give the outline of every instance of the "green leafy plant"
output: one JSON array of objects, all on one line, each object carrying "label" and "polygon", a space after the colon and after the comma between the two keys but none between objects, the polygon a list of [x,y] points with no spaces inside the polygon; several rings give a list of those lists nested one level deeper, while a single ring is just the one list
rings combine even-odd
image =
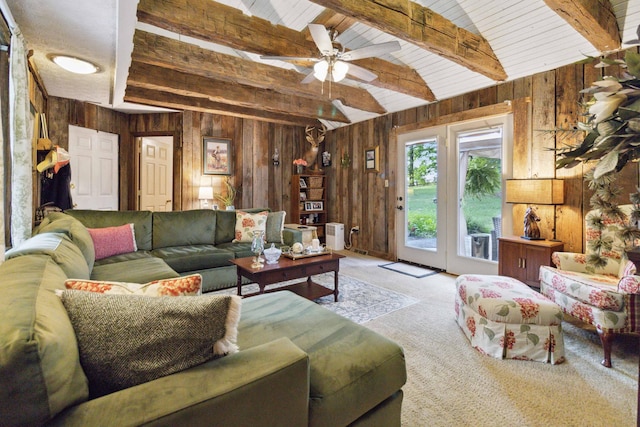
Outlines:
[{"label": "green leafy plant", "polygon": [[239,189],[233,186],[232,182],[230,177],[226,177],[223,183],[225,191],[222,193],[217,193],[214,195],[215,199],[221,203],[226,207],[234,205],[234,201],[238,193],[239,193]]},{"label": "green leafy plant", "polygon": [[[577,123],[575,130],[584,135],[580,143],[557,149],[556,168],[571,168],[583,163],[595,162],[595,167],[584,176],[594,194],[590,200],[591,207],[610,217],[628,221],[628,225],[621,231],[620,238],[625,242],[626,250],[631,248],[640,235],[637,224],[640,217],[640,188],[630,198],[633,209],[628,219],[615,201],[620,194],[620,187],[615,184],[617,174],[629,163],[634,164],[640,160],[640,54],[628,50],[625,54],[624,60],[601,58],[601,66],[616,65],[625,70],[620,77],[608,76],[580,92],[591,97],[584,105],[586,121]],[[593,252],[587,262],[595,266],[605,266],[608,260],[601,255],[611,248],[611,242],[602,239],[591,242],[590,248]],[[606,226],[596,217],[591,225],[602,230]]]}]

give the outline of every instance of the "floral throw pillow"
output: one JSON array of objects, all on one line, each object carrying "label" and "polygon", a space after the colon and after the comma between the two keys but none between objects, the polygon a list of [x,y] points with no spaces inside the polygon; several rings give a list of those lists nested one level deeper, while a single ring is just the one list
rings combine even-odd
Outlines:
[{"label": "floral throw pillow", "polygon": [[235,235],[234,242],[251,242],[256,234],[256,232],[262,232],[264,236],[266,230],[266,226],[268,215],[268,211],[265,211],[257,213],[250,213],[241,211],[237,211],[236,216]]},{"label": "floral throw pillow", "polygon": [[119,226],[100,228],[89,228],[87,229],[93,241],[95,250],[95,259],[97,260],[120,254],[133,252],[137,251],[137,247],[135,239],[134,224],[130,223]]},{"label": "floral throw pillow", "polygon": [[153,296],[182,296],[201,295],[201,290],[202,278],[200,274],[194,274],[188,276],[158,280],[143,284],[120,282],[81,280],[69,279],[65,281],[65,285],[66,289],[87,291],[104,294],[138,295]]}]

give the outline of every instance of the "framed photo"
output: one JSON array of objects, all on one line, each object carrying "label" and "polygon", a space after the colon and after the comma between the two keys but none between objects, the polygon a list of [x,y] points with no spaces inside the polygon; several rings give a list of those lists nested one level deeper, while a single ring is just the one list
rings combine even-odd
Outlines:
[{"label": "framed photo", "polygon": [[227,139],[211,137],[203,137],[203,173],[206,175],[232,175],[232,153],[231,140]]},{"label": "framed photo", "polygon": [[301,191],[300,194],[300,201],[305,201],[307,200],[307,196],[306,193]]},{"label": "framed photo", "polygon": [[305,210],[308,211],[322,211],[323,209],[323,202],[321,201],[315,201],[311,202],[305,202]]},{"label": "framed photo", "polygon": [[374,148],[369,148],[365,149],[365,171],[370,172],[379,172],[379,147],[377,146]]},{"label": "framed photo", "polygon": [[305,188],[306,190],[307,186],[306,181],[302,178],[299,179],[299,184],[300,188]]}]

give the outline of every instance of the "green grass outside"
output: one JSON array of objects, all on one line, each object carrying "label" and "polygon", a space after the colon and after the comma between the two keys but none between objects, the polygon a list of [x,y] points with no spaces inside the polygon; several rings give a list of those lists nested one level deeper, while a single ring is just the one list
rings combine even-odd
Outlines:
[{"label": "green grass outside", "polygon": [[[406,196],[410,235],[418,237],[435,237],[435,224],[437,203],[433,203],[436,196],[436,184],[427,184],[429,185],[410,187]],[[493,217],[500,216],[501,208],[501,200],[499,196],[486,196],[479,199],[474,197],[470,197],[464,200],[463,210],[467,223],[468,233],[480,232],[487,233],[493,230]]]}]

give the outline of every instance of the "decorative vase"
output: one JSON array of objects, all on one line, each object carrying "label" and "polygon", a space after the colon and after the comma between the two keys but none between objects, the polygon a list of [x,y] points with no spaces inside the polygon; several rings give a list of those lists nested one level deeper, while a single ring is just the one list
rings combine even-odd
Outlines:
[{"label": "decorative vase", "polygon": [[296,170],[297,174],[302,174],[304,171],[304,166],[300,165],[296,165]]}]

